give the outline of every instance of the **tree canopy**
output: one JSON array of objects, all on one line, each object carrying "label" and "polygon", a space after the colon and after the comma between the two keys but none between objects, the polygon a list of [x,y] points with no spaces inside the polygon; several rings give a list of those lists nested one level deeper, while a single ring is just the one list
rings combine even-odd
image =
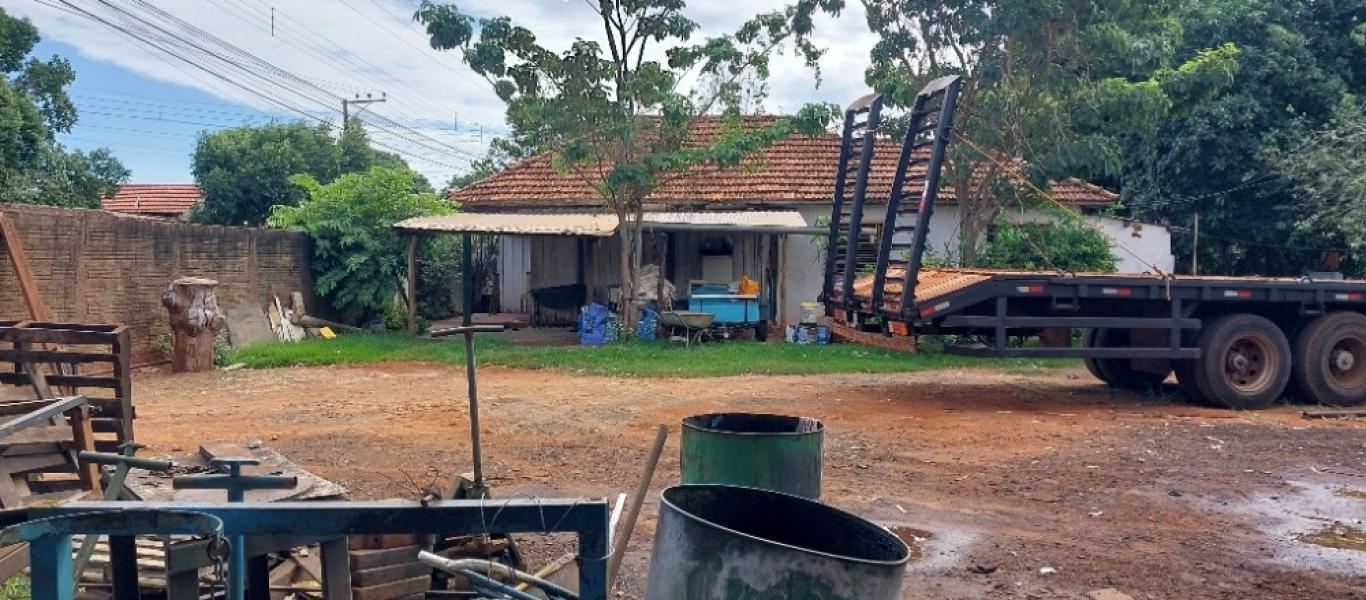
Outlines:
[{"label": "tree canopy", "polygon": [[1159,122],[1155,134],[1130,140],[1121,184],[1125,203],[1134,214],[1149,220],[1165,220],[1176,226],[1175,247],[1182,264],[1188,264],[1193,247],[1193,215],[1200,214],[1200,263],[1202,271],[1229,274],[1299,275],[1314,265],[1321,249],[1340,247],[1342,220],[1316,220],[1313,227],[1302,227],[1305,215],[1313,212],[1325,182],[1307,183],[1312,174],[1296,171],[1310,166],[1308,157],[1317,157],[1319,169],[1345,164],[1360,153],[1324,154],[1322,144],[1331,140],[1315,133],[1335,124],[1335,115],[1351,112],[1353,99],[1366,92],[1366,38],[1361,35],[1366,21],[1366,1],[1286,2],[1275,0],[1190,0],[1174,13],[1183,25],[1177,53],[1186,57],[1211,44],[1233,43],[1238,49],[1240,68],[1231,85],[1211,100]]},{"label": "tree canopy", "polygon": [[[376,166],[408,170],[406,163],[396,155],[372,149],[359,121],[354,119],[344,127],[340,138],[334,139],[329,125],[310,126],[301,122],[279,123],[201,133],[192,158],[193,174],[205,197],[192,216],[194,221],[228,225],[262,225],[273,206],[296,206],[306,195],[305,190],[289,182],[292,175],[305,174],[322,183],[330,183],[342,174],[367,171]],[[416,191],[431,191],[430,184],[414,172],[412,179]]]},{"label": "tree canopy", "polygon": [[[637,249],[644,198],[667,177],[699,164],[733,166],[752,153],[796,131],[820,132],[835,112],[830,106],[805,106],[794,119],[782,119],[765,129],[743,129],[738,117],[747,100],[763,95],[772,52],[787,46],[814,68],[822,53],[810,40],[816,14],[839,12],[843,0],[800,0],[789,7],[753,17],[733,33],[693,41],[698,25],[684,14],[683,0],[599,0],[586,3],[601,19],[601,38],[579,38],[562,50],[545,47],[534,32],[505,17],[475,19],[454,5],[423,1],[414,18],[425,25],[433,48],[457,50],[468,68],[487,80],[495,94],[507,104],[506,116],[518,146],[552,151],[558,168],[577,174],[593,185],[622,222],[621,288],[632,290],[641,264]],[[724,134],[704,144],[684,144],[693,120],[708,113],[734,116]],[[623,316],[628,325],[634,321],[634,294],[624,294]]]},{"label": "tree canopy", "polygon": [[929,79],[949,74],[962,76],[964,85],[958,109],[957,130],[968,142],[958,144],[951,157],[953,168],[947,177],[963,207],[963,258],[971,263],[984,231],[1001,210],[997,189],[1019,189],[1017,182],[1002,187],[1003,160],[1022,159],[1034,184],[1074,176],[1092,180],[1116,179],[1123,172],[1125,139],[1150,134],[1165,120],[1191,109],[1229,85],[1238,71],[1239,48],[1216,40],[1182,54],[1182,26],[1173,13],[1175,1],[1088,0],[1028,1],[1006,0],[896,0],[866,3],[868,27],[881,38],[873,51],[866,79],[894,107],[909,107],[917,90]]},{"label": "tree canopy", "polygon": [[56,134],[68,132],[77,120],[77,110],[65,90],[76,76],[69,62],[56,56],[44,61],[30,55],[40,38],[36,28],[26,19],[15,19],[0,8],[0,201],[94,208],[100,207],[100,198],[112,192],[130,174],[109,150],[101,149],[88,153],[67,150],[56,142]]}]

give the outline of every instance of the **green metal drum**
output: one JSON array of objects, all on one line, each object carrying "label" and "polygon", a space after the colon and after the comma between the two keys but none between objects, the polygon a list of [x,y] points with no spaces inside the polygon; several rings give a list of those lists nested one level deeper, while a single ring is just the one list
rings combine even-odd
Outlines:
[{"label": "green metal drum", "polygon": [[719,484],[766,489],[814,499],[820,499],[823,455],[823,424],[816,419],[768,414],[726,413],[695,415],[683,420],[681,467],[683,484]]}]

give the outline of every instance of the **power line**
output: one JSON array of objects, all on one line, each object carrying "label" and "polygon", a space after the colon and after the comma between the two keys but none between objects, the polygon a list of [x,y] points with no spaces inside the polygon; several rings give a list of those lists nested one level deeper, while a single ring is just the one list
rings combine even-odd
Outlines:
[{"label": "power line", "polygon": [[[105,25],[125,35],[175,58],[205,73],[284,109],[301,115],[308,119],[318,121],[328,127],[335,127],[328,121],[251,86],[220,73],[152,39],[145,33],[139,33],[75,5],[71,0],[55,0],[75,13]],[[237,62],[213,52],[201,48],[204,52],[236,67],[246,73],[275,86],[289,91],[288,87],[260,76],[243,67]],[[461,168],[425,157],[413,156],[425,162],[457,170]],[[379,146],[406,156],[412,155],[397,148],[376,142]],[[199,48],[198,45],[166,31],[170,36],[191,47]],[[302,97],[308,98],[295,90],[289,90]],[[101,0],[100,3],[109,6],[108,2]],[[121,10],[126,15],[136,17]]]}]

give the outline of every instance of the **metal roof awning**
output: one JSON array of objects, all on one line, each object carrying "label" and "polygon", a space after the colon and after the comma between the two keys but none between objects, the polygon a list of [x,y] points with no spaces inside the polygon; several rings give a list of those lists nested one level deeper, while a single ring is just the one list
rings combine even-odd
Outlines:
[{"label": "metal roof awning", "polygon": [[542,235],[608,237],[614,234],[618,226],[616,215],[605,213],[456,213],[447,215],[407,219],[396,224],[394,228],[412,233],[430,232],[525,235]]},{"label": "metal roof awning", "polygon": [[[519,235],[542,235],[608,237],[616,232],[619,222],[615,214],[606,212],[572,213],[511,212],[507,213],[460,213],[438,216],[413,218],[394,224],[395,229],[412,233],[432,232]],[[798,211],[648,211],[642,215],[642,228],[649,231],[685,232],[684,231],[759,234],[826,235],[827,229],[808,225]]]},{"label": "metal roof awning", "polygon": [[772,234],[827,235],[828,231],[824,228],[809,226],[798,210],[780,211],[737,211],[647,212],[642,215],[643,229],[657,231],[686,231]]}]

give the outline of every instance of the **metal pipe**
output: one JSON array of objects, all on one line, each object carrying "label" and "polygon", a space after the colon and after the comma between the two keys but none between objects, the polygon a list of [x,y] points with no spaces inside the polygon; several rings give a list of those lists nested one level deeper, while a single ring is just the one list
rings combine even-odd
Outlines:
[{"label": "metal pipe", "polygon": [[512,587],[467,569],[462,571],[458,574],[467,578],[473,587],[484,593],[500,594],[516,600],[538,600],[535,596],[519,591]]},{"label": "metal pipe", "polygon": [[436,554],[421,550],[418,555],[419,562],[435,569],[454,574],[463,575],[463,571],[476,570],[504,579],[527,583],[555,596],[567,598],[577,598],[576,593],[533,574],[518,570],[504,564],[484,559],[448,559]]}]

